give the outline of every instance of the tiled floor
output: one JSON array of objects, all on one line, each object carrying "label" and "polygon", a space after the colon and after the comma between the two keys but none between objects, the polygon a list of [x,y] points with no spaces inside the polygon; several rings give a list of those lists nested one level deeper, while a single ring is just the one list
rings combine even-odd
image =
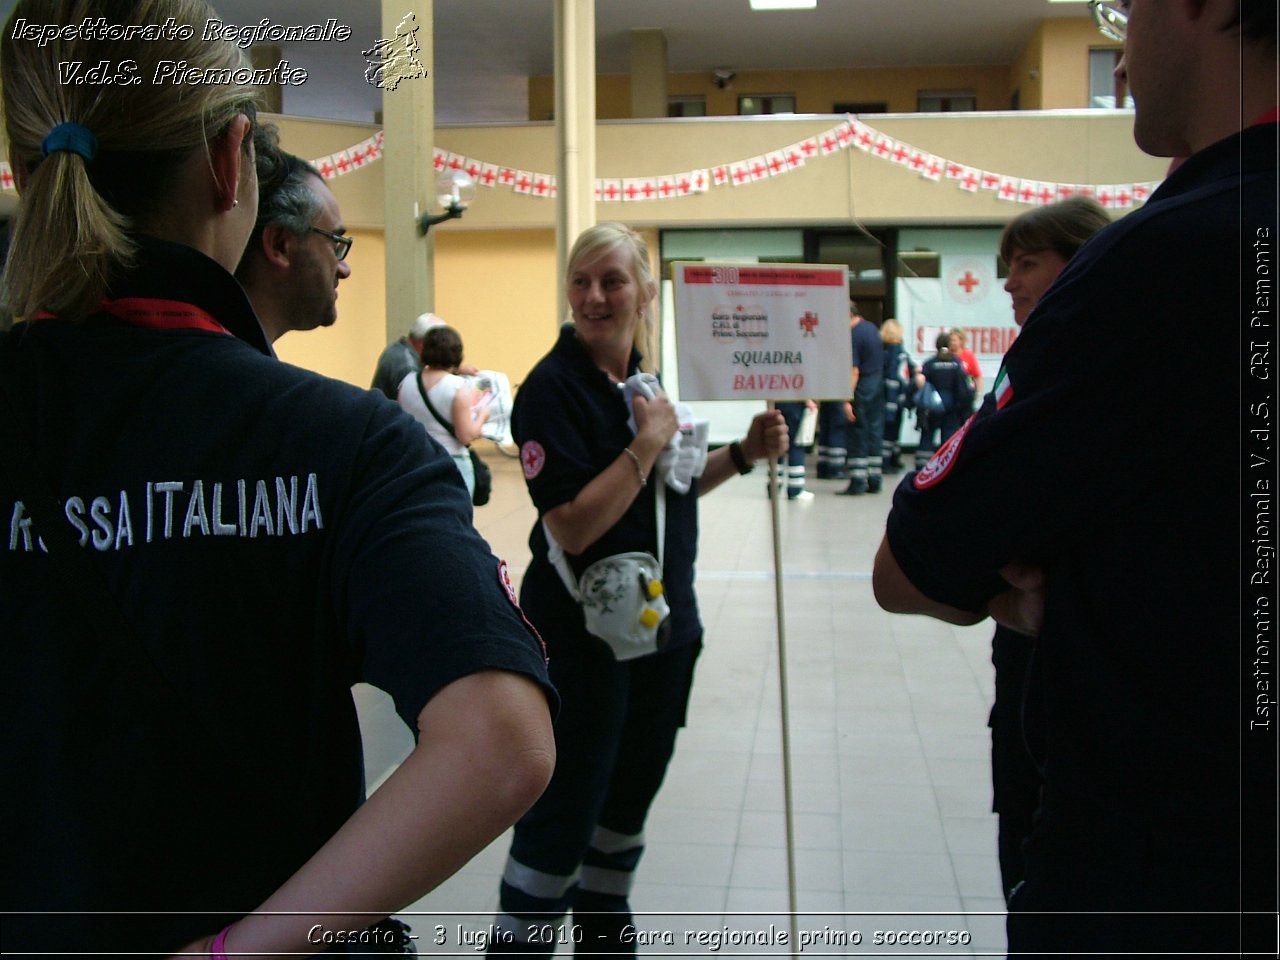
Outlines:
[{"label": "tiled floor", "polygon": [[[791,934],[771,516],[763,471],[730,482],[702,501],[698,591],[707,633],[687,727],[646,829],[649,841],[633,897],[638,929],[656,942],[640,946],[642,955],[1004,956],[1004,932],[990,791],[987,714],[991,699],[990,625],[961,629],[922,618],[891,617],[877,609],[870,591],[870,569],[892,492],[855,498],[834,496],[843,483],[810,480],[811,502],[779,503],[797,897],[794,930],[802,943],[780,946],[778,932]],[[437,890],[406,911],[424,953],[476,955],[471,931],[488,927],[508,841],[503,837]],[[477,511],[477,526],[518,577],[529,559],[525,541],[534,516],[515,463],[494,453],[495,499]],[[370,785],[376,785],[409,749],[410,739],[380,693],[358,690],[366,732]]]}]

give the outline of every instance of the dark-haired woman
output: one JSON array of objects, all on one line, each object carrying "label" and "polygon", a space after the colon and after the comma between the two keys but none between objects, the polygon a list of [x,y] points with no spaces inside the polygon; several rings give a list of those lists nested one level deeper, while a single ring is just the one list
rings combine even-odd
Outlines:
[{"label": "dark-haired woman", "polygon": [[[998,625],[992,639],[992,661],[995,668],[995,696],[989,720],[992,736],[993,808],[998,817],[998,851],[1004,896],[1008,899],[1025,874],[1023,846],[1032,829],[1034,815],[1040,804],[1042,777],[1032,750],[1039,747],[1038,699],[1028,685],[1035,640]],[[1021,214],[1005,227],[999,253],[1009,269],[1004,289],[1010,294],[1015,323],[1020,329],[1038,302],[1083,243],[1111,221],[1105,210],[1093,199],[1076,197]]]},{"label": "dark-haired woman", "polygon": [[420,373],[406,375],[398,388],[398,401],[403,408],[422,424],[427,434],[450,454],[471,495],[476,487],[474,469],[468,450],[469,444],[480,438],[489,414],[489,407],[483,404],[484,395],[477,395],[469,381],[458,374],[464,357],[461,337],[456,330],[445,325],[437,325],[428,330],[424,337],[421,358],[424,366]]}]

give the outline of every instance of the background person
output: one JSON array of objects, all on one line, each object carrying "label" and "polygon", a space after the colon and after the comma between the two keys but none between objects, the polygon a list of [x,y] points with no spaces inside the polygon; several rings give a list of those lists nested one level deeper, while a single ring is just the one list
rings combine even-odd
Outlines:
[{"label": "background person", "polygon": [[255,130],[253,139],[259,187],[257,222],[234,274],[248,295],[269,340],[273,342],[289,330],[307,330],[333,325],[337,318],[338,283],[350,276],[351,268],[346,259],[353,239],[346,236],[337,201],[317,170],[303,160],[280,149],[277,130],[266,123]]},{"label": "background person", "polygon": [[[398,399],[402,408],[422,424],[427,434],[451,455],[470,494],[474,494],[476,477],[467,447],[482,436],[482,428],[489,415],[489,409],[467,380],[457,374],[463,359],[463,343],[457,331],[450,327],[437,325],[429,329],[423,339],[422,351],[423,371],[406,375],[399,388]],[[436,413],[448,422],[448,428],[431,412],[423,395],[424,391]]]},{"label": "background person", "polygon": [[[548,640],[551,673],[563,700],[556,726],[558,761],[553,781],[538,803],[517,824],[501,886],[498,928],[513,935],[513,943],[491,945],[490,953],[550,954],[554,946],[527,943],[530,920],[553,923],[571,909],[587,950],[634,954],[634,945],[620,940],[624,927],[632,921],[628,897],[643,848],[645,818],[663,777],[685,714],[703,630],[693,589],[698,497],[762,459],[771,460],[787,449],[786,425],[777,410],[755,416],[744,439],[709,453],[704,471],[682,495],[670,487],[656,463],[678,427],[675,408],[664,392],[626,404],[622,385],[656,357],[652,303],[657,291],[644,241],[624,225],[605,223],[584,231],[570,253],[565,279],[572,324],[563,326],[553,350],[527,376],[516,400],[513,422],[528,489],[540,516],[530,535],[532,559],[521,587],[522,606]],[[664,590],[670,613],[666,643],[655,653],[619,662],[608,645],[586,632],[582,607],[569,594],[550,560],[547,530],[565,552],[576,578],[593,562],[631,550],[662,556]],[[659,534],[655,496],[662,487],[666,526]]]},{"label": "background person", "polygon": [[950,333],[950,340],[949,347],[950,351],[962,364],[966,374],[970,379],[972,387],[966,415],[974,409],[976,399],[982,396],[983,380],[981,367],[975,354],[967,346],[967,336],[963,328],[954,328]]},{"label": "background person", "polygon": [[[1037,752],[1042,751],[1043,735],[1039,714],[1043,706],[1027,685],[1036,640],[997,624],[992,641],[992,660],[995,672],[995,695],[989,718],[992,740],[993,808],[998,817],[998,851],[1003,892],[1007,900],[1025,875],[1023,847],[1031,834],[1034,815],[1039,806],[1042,781],[1037,758],[1028,746],[1035,743]],[[1090,198],[1074,197],[1024,213],[1008,223],[1001,237],[1000,255],[1009,268],[1004,290],[1010,294],[1015,323],[1020,329],[1033,309],[1080,247],[1094,234],[1112,222],[1102,206]]]},{"label": "background person", "polygon": [[[1276,895],[1276,740],[1260,723],[1254,691],[1242,695],[1241,623],[1252,623],[1242,588],[1241,521],[1255,513],[1247,493],[1258,491],[1244,469],[1205,469],[1205,464],[1244,464],[1240,433],[1231,428],[1274,391],[1242,377],[1241,334],[1251,319],[1237,309],[1256,295],[1258,254],[1277,237],[1276,4],[1215,0],[1188,3],[1130,0],[1091,4],[1108,35],[1125,40],[1119,74],[1135,97],[1135,142],[1152,155],[1187,157],[1142,206],[1100,232],[1076,254],[1033,310],[1006,357],[995,388],[948,452],[898,488],[872,576],[876,598],[884,609],[972,625],[987,616],[1038,639],[1034,671],[1044,692],[1044,791],[1026,857],[1026,878],[1009,900],[1009,954],[1248,953],[1274,949],[1274,924],[1253,925],[1255,910],[1273,915]],[[1206,384],[1239,384],[1248,402],[1234,389],[1188,389],[1181,378],[1158,385],[1134,372],[1134,359],[1150,351],[1145,317],[1157,317],[1169,342],[1196,342],[1196,380]],[[1109,465],[1107,483],[1091,482],[1080,470],[1087,462]]]},{"label": "background person", "polygon": [[400,385],[408,374],[422,370],[421,352],[424,337],[430,328],[445,322],[433,313],[423,313],[416,318],[405,336],[391,343],[383,350],[378,359],[371,387],[380,391],[391,400],[397,400]]},{"label": "background person", "polygon": [[806,502],[813,499],[813,493],[806,490],[806,449],[795,441],[806,411],[812,410],[816,414],[819,405],[814,400],[796,401],[778,402],[775,408],[783,414],[790,440],[786,454],[775,463],[775,482],[779,491],[784,491],[788,501]]},{"label": "background person", "polygon": [[[424,895],[505,829],[535,798],[549,778],[553,752],[542,646],[511,598],[498,562],[469,527],[469,508],[452,466],[407,416],[366,392],[279,362],[232,272],[254,227],[258,195],[251,139],[254,89],[243,84],[149,84],[161,61],[186,61],[194,70],[243,71],[248,61],[234,44],[199,39],[214,10],[194,0],[22,1],[0,35],[0,79],[8,144],[21,199],[3,280],[6,310],[20,320],[0,341],[1,497],[18,536],[0,558],[5,684],[0,769],[9,785],[0,804],[5,843],[0,878],[5,952],[46,953],[52,944],[130,956],[190,952],[273,955],[318,951],[309,929],[356,930]],[[416,749],[363,805],[361,742],[349,687],[362,679],[385,689],[418,735]],[[63,85],[61,63],[133,61],[143,82],[133,85]],[[101,15],[168,36],[151,40],[80,39],[74,26]],[[13,19],[73,27],[43,44],[13,38]],[[165,24],[189,27],[192,40],[178,40]],[[430,570],[428,585],[404,570]]]},{"label": "background person", "polygon": [[884,375],[885,408],[882,447],[882,472],[886,475],[899,474],[902,469],[900,438],[905,411],[911,409],[919,375],[918,366],[903,345],[903,331],[896,319],[887,318],[881,326],[880,334],[884,349]]},{"label": "background person", "polygon": [[845,405],[849,454],[848,464],[849,484],[841,495],[856,495],[879,492],[882,484],[881,466],[884,407],[883,372],[883,347],[877,328],[860,314],[857,303],[851,300],[849,305],[852,346],[852,401]]},{"label": "background person", "polygon": [[848,400],[824,400],[819,402],[816,448],[817,456],[815,473],[816,479],[848,479],[848,434],[850,427],[846,413]]},{"label": "background person", "polygon": [[953,335],[945,331],[936,336],[936,354],[924,362],[920,370],[924,383],[934,388],[942,398],[943,411],[927,410],[919,401],[916,405],[916,415],[922,433],[916,455],[917,469],[922,468],[929,458],[956,433],[968,415],[972,400],[973,386],[960,360],[951,353],[951,345],[954,341]]}]

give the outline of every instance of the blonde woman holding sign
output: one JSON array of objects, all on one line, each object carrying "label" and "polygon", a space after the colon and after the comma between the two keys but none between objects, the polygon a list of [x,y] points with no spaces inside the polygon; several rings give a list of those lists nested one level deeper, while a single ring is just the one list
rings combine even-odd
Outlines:
[{"label": "blonde woman holding sign", "polygon": [[[619,224],[602,224],[584,231],[570,253],[566,279],[572,323],[564,326],[555,345],[525,379],[513,410],[513,427],[529,492],[540,515],[530,537],[533,557],[521,587],[521,605],[548,641],[550,669],[563,704],[556,726],[558,762],[551,786],[518,825],[501,885],[501,912],[490,953],[550,954],[556,945],[540,934],[571,910],[575,916],[564,934],[582,950],[635,953],[623,932],[632,921],[628,896],[644,843],[644,823],[682,727],[703,631],[693,589],[698,497],[763,459],[770,460],[787,449],[786,427],[777,411],[757,415],[743,440],[709,453],[699,476],[679,422],[675,406],[653,379],[644,376],[656,355],[651,307],[657,291],[641,236]],[[615,568],[645,554],[659,559],[661,594],[669,608],[669,618],[632,638],[601,638],[609,625],[587,620],[578,598],[593,589],[588,570]]]}]

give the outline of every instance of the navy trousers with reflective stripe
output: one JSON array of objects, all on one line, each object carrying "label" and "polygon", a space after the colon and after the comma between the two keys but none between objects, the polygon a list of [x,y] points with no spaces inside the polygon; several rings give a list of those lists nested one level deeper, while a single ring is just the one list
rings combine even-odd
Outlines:
[{"label": "navy trousers with reflective stripe", "polygon": [[861,487],[868,485],[878,488],[881,482],[882,441],[884,421],[884,392],[882,376],[863,375],[856,386],[854,403],[856,419],[849,427],[849,468],[851,484]]},{"label": "navy trousers with reflective stripe", "polygon": [[632,921],[628,897],[644,843],[643,826],[672,754],[678,729],[683,726],[699,645],[689,645],[620,664],[601,643],[599,649],[577,647],[550,656],[549,672],[562,700],[555,727],[557,760],[551,783],[533,808],[517,823],[500,891],[501,914],[494,925],[510,936],[510,943],[494,943],[489,953],[551,954],[554,945],[529,943],[529,932],[570,912],[581,939],[577,952],[635,952],[619,946],[618,933]]}]

